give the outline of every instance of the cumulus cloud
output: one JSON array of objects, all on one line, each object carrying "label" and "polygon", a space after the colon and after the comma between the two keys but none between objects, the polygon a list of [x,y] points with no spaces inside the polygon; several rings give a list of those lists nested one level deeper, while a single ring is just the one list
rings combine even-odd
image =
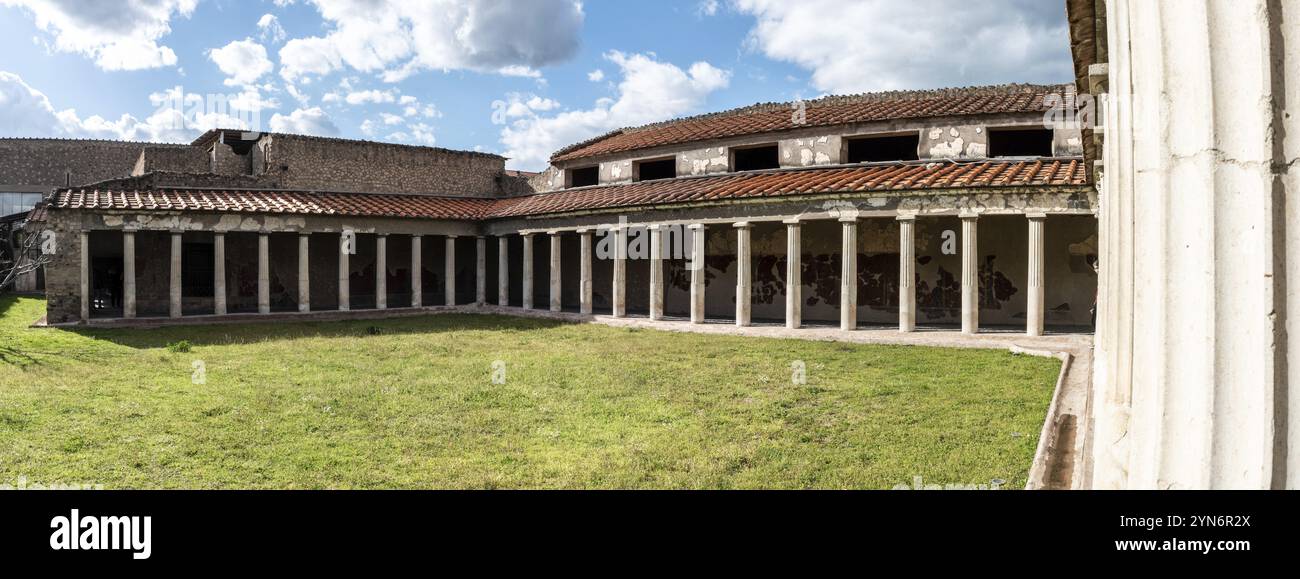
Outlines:
[{"label": "cumulus cloud", "polygon": [[264,14],[259,20],[257,24],[260,31],[260,36],[263,41],[274,43],[278,43],[283,42],[286,37],[286,33],[276,16],[272,14]]},{"label": "cumulus cloud", "polygon": [[263,76],[271,72],[273,68],[273,64],[267,56],[267,52],[263,46],[250,38],[231,42],[223,47],[210,50],[208,56],[228,78],[224,82],[227,86],[251,85]]},{"label": "cumulus cloud", "polygon": [[382,91],[372,90],[357,91],[347,94],[344,100],[350,105],[356,105],[386,103],[394,103],[397,97],[393,91]]},{"label": "cumulus cloud", "polygon": [[500,137],[513,168],[540,169],[545,167],[551,154],[564,146],[590,138],[617,128],[660,121],[697,111],[706,101],[709,95],[728,86],[731,74],[706,62],[696,62],[685,70],[673,64],[659,61],[650,55],[609,52],[604,57],[618,67],[622,78],[617,87],[617,98],[601,98],[592,109],[565,111],[549,116],[541,114],[558,107],[558,103],[545,99],[508,95],[508,100],[494,103],[494,121],[504,125]]},{"label": "cumulus cloud", "polygon": [[420,70],[469,70],[538,78],[537,68],[566,60],[576,52],[584,16],[579,0],[430,0],[422,3],[397,0],[312,0],[324,20],[333,27],[324,35],[289,40],[280,51],[281,75],[290,82],[307,75],[322,75],[345,68],[380,74],[385,81],[396,82]]},{"label": "cumulus cloud", "polygon": [[170,33],[170,22],[173,16],[189,17],[198,0],[0,0],[0,5],[22,8],[32,16],[37,27],[53,37],[52,48],[57,51],[83,55],[94,60],[97,66],[107,71],[148,69],[176,65],[177,57],[170,47],[158,44],[159,40]]},{"label": "cumulus cloud", "polygon": [[271,119],[269,125],[272,132],[306,135],[325,136],[335,136],[339,134],[339,128],[326,113],[318,107],[296,109],[288,115],[276,113]]},{"label": "cumulus cloud", "polygon": [[718,0],[702,0],[697,6],[697,14],[702,17],[707,16],[715,16],[719,9],[719,4]]},{"label": "cumulus cloud", "polygon": [[597,69],[588,73],[587,78],[592,82],[599,82],[603,81],[605,77],[605,72],[601,69]]},{"label": "cumulus cloud", "polygon": [[964,0],[864,0],[846,3],[841,0],[807,0],[799,3],[782,0],[734,0],[735,9],[758,19],[748,38],[749,45],[772,59],[793,63],[812,72],[811,82],[817,89],[832,93],[846,93],[1014,82],[1062,82],[1071,79],[1071,61],[1063,3],[1038,0],[990,0],[979,2]]},{"label": "cumulus cloud", "polygon": [[229,111],[207,110],[200,96],[186,93],[177,88],[152,94],[150,100],[155,109],[148,117],[142,120],[128,114],[123,114],[114,120],[95,115],[83,118],[73,108],[57,110],[45,94],[29,85],[19,75],[0,71],[0,135],[24,137],[54,137],[97,138],[157,142],[189,142],[206,130],[214,128],[251,128],[248,119],[230,115]]}]

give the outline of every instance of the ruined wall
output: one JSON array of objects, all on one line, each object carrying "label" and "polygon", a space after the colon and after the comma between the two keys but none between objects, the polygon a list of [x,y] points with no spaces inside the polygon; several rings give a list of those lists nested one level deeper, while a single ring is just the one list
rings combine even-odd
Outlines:
[{"label": "ruined wall", "polygon": [[144,147],[167,147],[163,145],[147,145],[143,143],[88,140],[50,139],[0,139],[0,185],[15,186],[39,186],[49,189],[64,186],[69,178],[74,186],[131,175]]},{"label": "ruined wall", "polygon": [[441,149],[290,135],[266,135],[260,144],[265,157],[265,172],[261,176],[275,180],[287,188],[380,193],[403,193],[483,197],[501,196],[500,178],[504,170],[504,159],[499,156]]},{"label": "ruined wall", "polygon": [[143,149],[131,175],[136,176],[151,172],[196,173],[207,173],[210,169],[210,158],[202,149],[184,146],[147,146]]}]

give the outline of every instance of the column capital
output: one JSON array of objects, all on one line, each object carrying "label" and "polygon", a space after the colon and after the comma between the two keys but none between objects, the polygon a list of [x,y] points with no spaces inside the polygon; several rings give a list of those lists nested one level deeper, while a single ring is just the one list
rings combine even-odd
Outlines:
[{"label": "column capital", "polygon": [[580,235],[586,235],[591,234],[592,230],[588,228],[580,228],[582,229],[578,229],[574,232]]},{"label": "column capital", "polygon": [[181,229],[171,229],[167,231],[173,235],[181,235],[186,232],[185,231]]},{"label": "column capital", "polygon": [[1047,217],[1047,213],[1038,212],[1036,213],[1025,213],[1026,217],[1031,220],[1045,220]]},{"label": "column capital", "polygon": [[475,235],[475,238],[480,240],[484,240],[488,237],[485,235]]},{"label": "column capital", "polygon": [[748,221],[740,221],[733,224],[732,227],[738,229],[749,229],[753,227],[752,223]]},{"label": "column capital", "polygon": [[378,236],[376,237],[385,238],[389,236],[389,234],[387,233],[377,233],[374,235]]},{"label": "column capital", "polygon": [[916,213],[899,213],[896,218],[897,221],[905,221],[912,222],[916,220],[918,216]]},{"label": "column capital", "polygon": [[546,232],[546,235],[551,236],[553,237],[562,235],[564,233],[561,231],[555,230],[551,230]]},{"label": "column capital", "polygon": [[803,219],[796,217],[782,220],[782,223],[787,225],[794,226],[801,226]]},{"label": "column capital", "polygon": [[301,237],[309,237],[313,234],[312,233],[307,231],[299,231],[298,234]]},{"label": "column capital", "polygon": [[524,238],[529,238],[533,237],[536,233],[529,231],[525,231],[527,232],[520,232],[519,235]]},{"label": "column capital", "polygon": [[979,218],[980,214],[976,212],[972,211],[963,211],[959,213],[958,217],[963,220],[974,220]]},{"label": "column capital", "polygon": [[858,216],[855,214],[851,216],[844,216],[839,218],[838,221],[842,223],[857,223],[859,220]]},{"label": "column capital", "polygon": [[447,239],[451,239],[453,240],[458,238],[460,236],[456,235],[447,235],[445,236]]},{"label": "column capital", "polygon": [[687,226],[687,229],[694,231],[697,230],[701,230],[706,229],[706,225],[702,223],[692,223]]}]

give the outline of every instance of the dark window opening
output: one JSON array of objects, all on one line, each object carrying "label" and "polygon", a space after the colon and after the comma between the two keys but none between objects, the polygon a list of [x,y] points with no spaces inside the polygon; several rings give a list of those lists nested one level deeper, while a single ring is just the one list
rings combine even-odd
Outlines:
[{"label": "dark window opening", "polygon": [[653,161],[645,161],[637,163],[636,169],[638,181],[646,181],[675,178],[677,174],[676,158]]},{"label": "dark window opening", "polygon": [[990,157],[1052,157],[1053,131],[1048,129],[1029,129],[1027,130],[989,130],[988,135]]},{"label": "dark window opening", "polygon": [[593,186],[599,183],[599,166],[592,166],[583,168],[575,169],[570,169],[570,187],[578,187]]},{"label": "dark window opening", "polygon": [[772,145],[740,149],[733,149],[732,155],[733,165],[733,171],[749,171],[779,168],[778,145]]},{"label": "dark window opening", "polygon": [[859,163],[893,161],[907,161],[918,160],[919,134],[857,138],[848,140],[847,153],[847,163]]}]

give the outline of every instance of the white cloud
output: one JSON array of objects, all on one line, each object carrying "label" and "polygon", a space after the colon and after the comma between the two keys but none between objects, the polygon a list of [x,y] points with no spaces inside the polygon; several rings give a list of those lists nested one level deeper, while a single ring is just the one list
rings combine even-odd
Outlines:
[{"label": "white cloud", "polygon": [[95,115],[83,118],[73,109],[56,110],[45,94],[27,84],[16,74],[0,71],[0,133],[6,136],[96,138],[157,142],[189,142],[203,132],[212,128],[252,128],[247,119],[239,118],[221,110],[207,110],[199,95],[183,93],[179,88],[152,94],[150,100],[155,109],[144,121],[128,114],[121,115],[114,121]]},{"label": "white cloud", "polygon": [[272,117],[269,124],[271,131],[275,132],[306,135],[327,136],[335,136],[339,134],[339,129],[325,112],[318,107],[298,109],[288,115],[276,114]]},{"label": "white cloud", "polygon": [[425,145],[434,145],[436,141],[433,127],[424,123],[417,123],[409,126],[407,131],[400,131],[389,134],[385,138],[390,141],[402,143]]},{"label": "white cloud", "polygon": [[260,31],[260,38],[265,41],[275,44],[283,42],[286,37],[286,33],[276,16],[272,14],[264,14],[259,20],[257,24]]},{"label": "white cloud", "polygon": [[504,126],[499,137],[514,168],[540,169],[545,167],[551,154],[560,148],[618,128],[661,121],[696,111],[703,105],[709,95],[728,86],[731,72],[719,69],[706,62],[697,62],[684,70],[670,63],[661,62],[648,55],[611,52],[605,55],[606,59],[618,66],[622,75],[616,99],[601,98],[592,109],[561,112],[552,116],[544,116],[530,107],[530,103],[544,105],[549,111],[559,105],[546,99],[523,99],[516,95],[508,95],[510,101],[501,101],[494,114]]},{"label": "white cloud", "polygon": [[772,59],[790,62],[812,72],[812,85],[823,92],[844,93],[1012,82],[1058,82],[1070,80],[1072,68],[1063,3],[1038,0],[991,0],[974,3],[966,0],[862,0],[854,3],[840,0],[806,0],[798,3],[784,0],[735,0],[734,8],[758,19],[747,43]]},{"label": "white cloud", "polygon": [[354,92],[347,94],[344,100],[351,105],[373,104],[384,103],[394,103],[397,97],[393,91],[372,90],[367,90]]},{"label": "white cloud", "polygon": [[701,16],[713,16],[717,14],[719,8],[719,4],[718,0],[702,0],[697,7],[697,14]]},{"label": "white cloud", "polygon": [[605,72],[601,69],[597,69],[588,73],[587,78],[592,82],[599,82],[603,81],[605,77]]},{"label": "white cloud", "polygon": [[250,38],[238,41],[233,41],[221,48],[213,49],[208,52],[209,57],[228,78],[223,82],[229,86],[251,85],[263,76],[271,72],[273,64],[267,56],[267,52],[263,46]]},{"label": "white cloud", "polygon": [[188,17],[193,11],[198,0],[0,0],[0,5],[24,8],[33,16],[37,27],[53,36],[53,49],[62,52],[80,54],[93,59],[97,66],[107,71],[148,69],[176,65],[177,59],[174,50],[157,42],[170,33],[170,21],[173,15]]},{"label": "white cloud", "polygon": [[346,67],[360,71],[382,73],[383,80],[394,83],[420,70],[470,70],[539,78],[536,68],[566,60],[576,52],[584,16],[579,0],[430,0],[422,3],[397,0],[313,0],[323,19],[334,27],[324,35],[289,40],[280,51],[281,75],[290,82],[304,75],[323,75]]}]

